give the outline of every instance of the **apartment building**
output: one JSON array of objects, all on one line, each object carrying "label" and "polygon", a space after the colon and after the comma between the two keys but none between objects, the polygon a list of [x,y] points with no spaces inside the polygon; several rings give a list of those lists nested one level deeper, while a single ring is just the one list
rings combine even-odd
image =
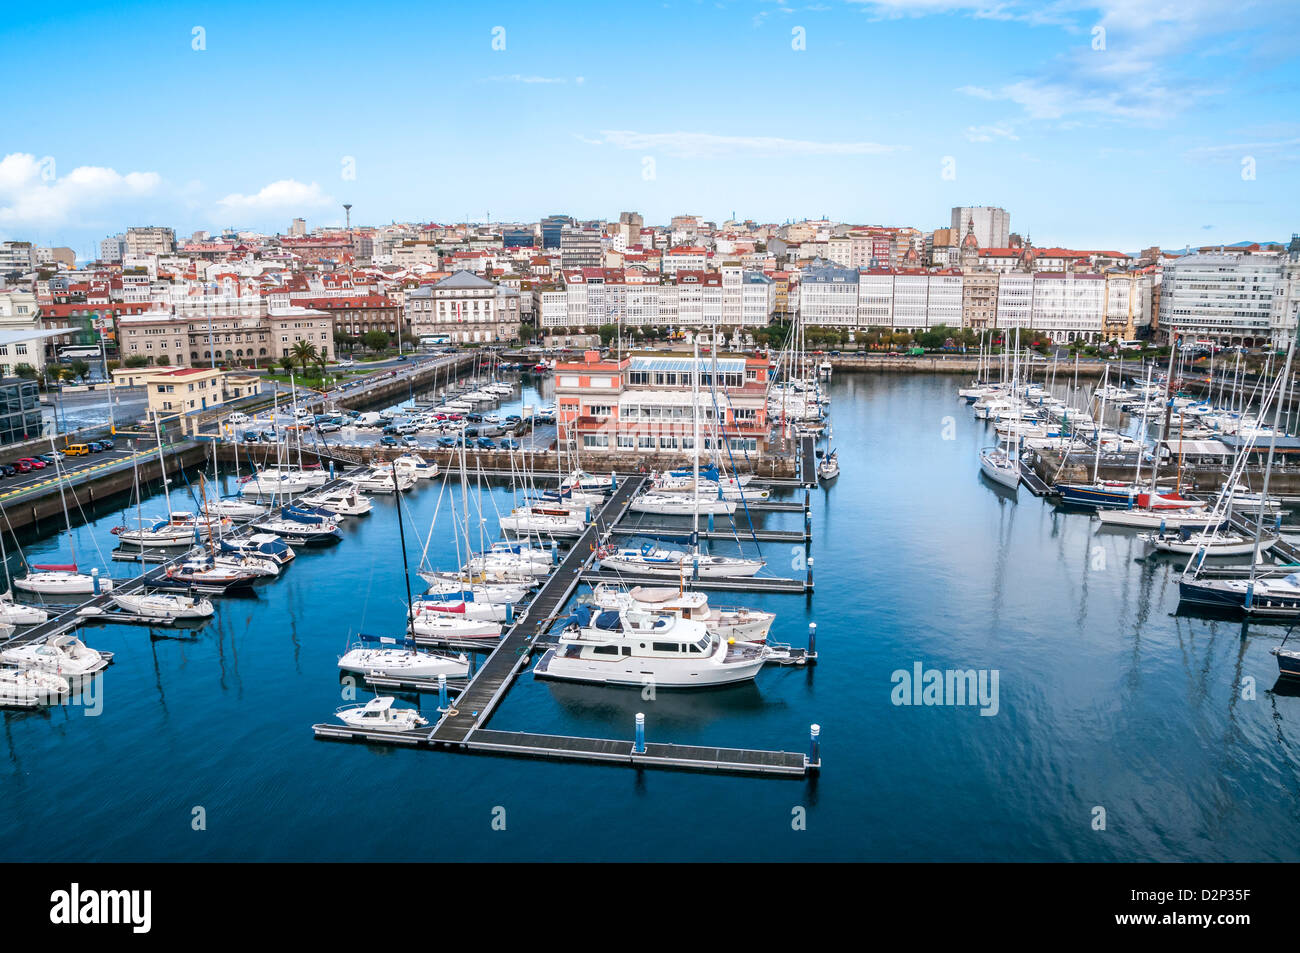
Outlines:
[{"label": "apartment building", "polygon": [[593,331],[606,324],[647,327],[766,326],[776,306],[776,282],[769,276],[728,262],[720,272],[697,270],[678,272],[669,280],[638,269],[584,269],[565,272],[562,287],[540,293],[541,327]]},{"label": "apartment building", "polygon": [[1228,346],[1260,346],[1272,342],[1286,346],[1285,329],[1274,329],[1274,295],[1280,288],[1285,296],[1284,272],[1289,259],[1276,254],[1197,253],[1179,258],[1163,266],[1159,321],[1162,331]]},{"label": "apartment building", "polygon": [[[634,354],[618,360],[602,359],[597,351],[587,351],[579,361],[558,364],[555,373],[558,438],[581,451],[622,453],[680,459],[693,454],[696,416],[698,412],[702,452],[760,455],[767,450],[768,423],[766,405],[768,363],[765,358],[702,357],[698,360],[676,354]],[[699,399],[697,403],[692,389],[698,375]]]},{"label": "apartment building", "polygon": [[457,343],[485,343],[517,340],[519,336],[520,314],[520,291],[500,286],[469,271],[458,271],[434,284],[422,286],[407,292],[405,303],[405,323],[416,337],[446,334]]},{"label": "apartment building", "polygon": [[157,226],[128,227],[124,241],[124,257],[139,258],[172,254],[176,249],[175,234],[173,228]]}]

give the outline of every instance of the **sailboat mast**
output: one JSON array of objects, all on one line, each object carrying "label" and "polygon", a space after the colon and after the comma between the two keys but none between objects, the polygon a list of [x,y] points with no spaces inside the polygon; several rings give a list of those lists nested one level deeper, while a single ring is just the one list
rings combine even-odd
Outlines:
[{"label": "sailboat mast", "polygon": [[158,457],[160,462],[160,469],[163,493],[166,503],[170,523],[173,515],[170,500],[165,462],[161,441],[160,419],[158,414],[155,410],[154,418]]},{"label": "sailboat mast", "polygon": [[408,612],[408,631],[414,636],[413,625],[413,602],[409,576],[409,570],[407,552],[405,542],[401,503],[401,493],[395,460],[391,464],[395,490],[395,497],[397,516],[399,527],[399,536],[403,565],[403,576],[406,588]]},{"label": "sailboat mast", "polygon": [[693,337],[692,407],[693,415],[693,509],[692,540],[695,552],[699,552],[698,539],[699,517],[699,442],[700,438],[699,421],[699,349],[697,332]]}]

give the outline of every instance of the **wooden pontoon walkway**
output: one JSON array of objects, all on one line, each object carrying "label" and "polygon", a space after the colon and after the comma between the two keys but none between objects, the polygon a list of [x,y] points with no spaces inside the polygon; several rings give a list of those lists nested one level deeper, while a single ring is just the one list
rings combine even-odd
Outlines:
[{"label": "wooden pontoon walkway", "polygon": [[533,638],[544,632],[579,583],[581,572],[591,558],[600,540],[601,529],[622,516],[631,500],[644,487],[647,477],[625,478],[600,510],[593,521],[551,574],[518,620],[508,631],[457,700],[456,707],[444,715],[429,736],[434,743],[463,745],[472,733],[484,725],[525,663]]}]

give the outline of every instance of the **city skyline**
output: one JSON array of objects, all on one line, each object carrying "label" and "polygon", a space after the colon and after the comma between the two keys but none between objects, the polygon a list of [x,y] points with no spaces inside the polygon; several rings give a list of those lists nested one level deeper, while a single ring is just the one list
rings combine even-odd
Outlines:
[{"label": "city skyline", "polygon": [[[805,5],[771,2],[596,7],[556,18],[522,5],[400,13],[401,31],[382,3],[363,24],[340,16],[337,4],[315,7],[311,16],[243,5],[180,13],[147,2],[120,9],[95,2],[70,15],[25,9],[4,26],[5,48],[16,74],[42,76],[42,96],[15,103],[0,154],[0,237],[71,246],[83,258],[99,238],[134,224],[168,224],[180,234],[231,227],[279,232],[296,215],[315,225],[343,224],[342,202],[354,204],[353,222],[377,225],[393,221],[534,221],[555,211],[607,220],[632,207],[654,223],[684,212],[776,222],[826,216],[853,223],[944,227],[952,205],[996,205],[1012,210],[1018,231],[1058,245],[1123,248],[1286,240],[1299,195],[1300,128],[1287,104],[1300,85],[1293,47],[1296,25],[1282,3],[1194,3],[1155,12],[1129,2],[1026,4],[947,0],[882,0]],[[129,94],[142,80],[124,75],[125,93],[106,103],[84,97],[105,88],[104,68],[124,51],[160,85]],[[392,54],[373,66],[347,60],[349,50],[386,49]],[[81,50],[51,73],[43,51],[61,47]],[[69,122],[47,121],[60,102],[69,109]]]}]

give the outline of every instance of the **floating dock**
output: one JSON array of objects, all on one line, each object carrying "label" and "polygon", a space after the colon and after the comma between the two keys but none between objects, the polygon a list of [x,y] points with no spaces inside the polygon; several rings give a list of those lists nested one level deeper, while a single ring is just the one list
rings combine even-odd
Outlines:
[{"label": "floating dock", "polygon": [[[652,743],[491,730],[484,727],[519,674],[530,662],[534,648],[578,586],[593,576],[586,571],[603,536],[602,527],[614,527],[626,513],[629,502],[645,487],[647,476],[625,477],[529,604],[431,730],[394,731],[351,727],[343,724],[317,724],[312,727],[315,738],[406,746],[429,750],[452,750],[543,759],[618,764],[710,772],[800,778],[820,770],[821,761],[815,728],[808,754],[777,751]],[[802,581],[766,579],[758,582],[796,587],[777,591],[808,592]],[[634,585],[638,577],[610,575],[611,580]],[[649,584],[663,584],[664,578],[649,577]],[[804,652],[802,662],[812,661],[815,655]]]}]

